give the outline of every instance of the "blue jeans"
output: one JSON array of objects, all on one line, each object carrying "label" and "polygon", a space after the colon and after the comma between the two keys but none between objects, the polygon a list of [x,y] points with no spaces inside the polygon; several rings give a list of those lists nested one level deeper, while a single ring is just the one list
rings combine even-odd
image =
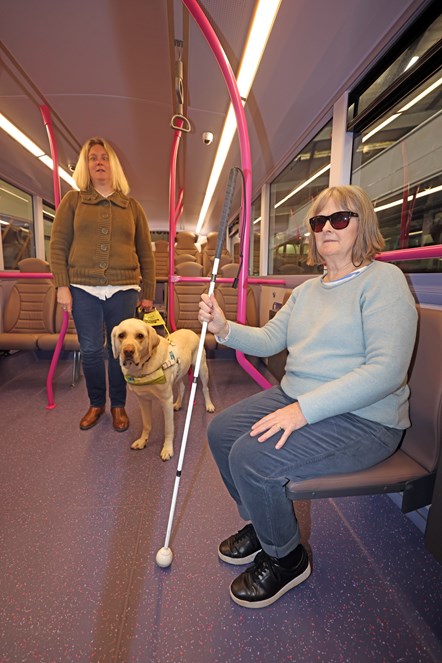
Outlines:
[{"label": "blue jeans", "polygon": [[109,396],[112,407],[124,407],[126,400],[126,384],[118,360],[113,358],[111,342],[111,334],[113,327],[119,324],[124,319],[134,317],[139,294],[135,289],[117,291],[110,299],[102,300],[77,287],[71,287],[73,306],[72,313],[78,336],[82,359],[83,371],[86,382],[90,405],[94,407],[104,406],[106,402],[106,377],[104,347],[104,328],[106,332],[108,363]]},{"label": "blue jeans", "polygon": [[252,396],[226,409],[213,419],[208,428],[209,445],[226,487],[237,505],[241,518],[252,521],[263,549],[271,556],[284,557],[300,543],[300,535],[292,503],[285,495],[285,486],[289,480],[301,480],[338,473],[351,472],[368,468],[390,456],[399,445],[403,434],[402,430],[387,427],[351,414],[338,415],[314,424],[307,425],[291,434],[281,449],[273,448],[281,435],[280,431],[263,443],[258,442],[256,437],[251,437],[249,433],[252,424],[267,414],[295,402],[277,386]]}]

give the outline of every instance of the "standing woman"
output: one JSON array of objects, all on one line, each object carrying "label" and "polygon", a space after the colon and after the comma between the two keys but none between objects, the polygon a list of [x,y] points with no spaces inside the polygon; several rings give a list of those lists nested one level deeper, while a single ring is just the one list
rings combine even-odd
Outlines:
[{"label": "standing woman", "polygon": [[72,314],[78,335],[90,406],[80,423],[80,429],[85,430],[94,427],[105,410],[106,396],[106,375],[103,348],[105,328],[107,342],[109,395],[114,429],[120,432],[126,431],[130,423],[125,410],[126,384],[118,362],[111,354],[111,330],[123,320],[134,316],[137,304],[147,311],[153,306],[155,283],[155,269],[148,222],[141,206],[134,198],[128,198],[129,186],[115,151],[107,141],[101,138],[91,138],[82,147],[73,177],[80,191],[69,191],[63,198],[57,210],[53,226],[50,249],[52,271],[57,289],[57,300],[64,310]]}]

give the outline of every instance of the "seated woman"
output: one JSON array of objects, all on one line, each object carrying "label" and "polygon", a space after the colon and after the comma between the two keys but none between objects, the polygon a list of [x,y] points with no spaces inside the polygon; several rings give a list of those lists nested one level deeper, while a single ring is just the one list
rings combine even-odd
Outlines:
[{"label": "seated woman", "polygon": [[389,457],[400,444],[404,430],[409,426],[407,373],[415,341],[417,320],[415,304],[403,274],[396,266],[373,260],[384,245],[373,206],[365,191],[355,186],[340,186],[323,190],[312,204],[309,222],[311,228],[308,265],[326,265],[324,275],[307,281],[295,288],[285,306],[262,328],[253,328],[227,321],[213,296],[202,295],[199,318],[225,345],[253,355],[267,357],[287,348],[288,356],[281,384],[244,400],[225,410],[212,421],[208,430],[209,444],[223,480],[241,515],[249,524],[220,544],[218,554],[225,562],[237,565],[254,562],[232,582],[230,590],[231,598],[240,605],[253,608],[266,607],[309,577],[311,571],[308,556],[300,541],[300,534],[292,503],[285,497],[285,485],[288,481],[366,469]]}]

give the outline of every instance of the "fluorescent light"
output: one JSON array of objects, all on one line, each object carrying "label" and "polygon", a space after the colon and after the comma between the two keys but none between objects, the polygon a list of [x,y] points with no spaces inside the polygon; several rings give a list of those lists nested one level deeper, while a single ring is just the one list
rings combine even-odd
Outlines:
[{"label": "fluorescent light", "polygon": [[[0,128],[2,129],[27,150],[36,157],[50,169],[53,170],[53,160],[39,147],[14,125],[2,114],[0,112]],[[59,167],[58,172],[60,177],[68,183],[73,188],[79,190],[73,179],[67,171]]]},{"label": "fluorescent light", "polygon": [[[282,0],[259,0],[252,25],[243,55],[237,78],[238,90],[244,104],[250,91],[278,11]],[[219,143],[204,199],[195,231],[198,235],[201,230],[211,201],[223,167],[237,127],[235,114],[232,104],[230,104]]]},{"label": "fluorescent light", "polygon": [[410,60],[406,67],[405,66],[404,72],[411,68],[418,60],[419,58],[419,56],[413,56]]},{"label": "fluorescent light", "polygon": [[4,115],[0,113],[0,127],[7,133],[15,140],[21,144],[26,149],[38,158],[44,154],[44,150],[41,149],[7,119]]},{"label": "fluorescent light", "polygon": [[[415,198],[420,198],[437,193],[442,191],[442,185],[430,188],[420,192],[415,195],[417,196],[411,195],[407,197],[407,201],[411,201]],[[374,208],[376,212],[385,210],[402,204],[404,199],[399,199],[387,204],[378,206]]]},{"label": "fluorescent light", "polygon": [[431,85],[404,106],[398,110],[398,111],[376,127],[362,138],[362,143],[366,141],[373,135],[396,119],[404,112],[408,110],[440,85],[442,84],[442,77],[437,80]]},{"label": "fluorescent light", "polygon": [[304,188],[313,181],[326,172],[330,169],[330,164],[328,164],[320,170],[307,180],[302,183],[301,185],[294,189],[284,198],[276,204],[274,206],[274,210],[281,205],[298,192]]}]

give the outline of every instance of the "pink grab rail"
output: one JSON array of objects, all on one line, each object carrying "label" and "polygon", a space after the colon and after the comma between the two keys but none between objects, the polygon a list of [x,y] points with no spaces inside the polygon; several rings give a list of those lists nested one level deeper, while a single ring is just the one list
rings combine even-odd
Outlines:
[{"label": "pink grab rail", "polygon": [[[196,0],[182,0],[184,4],[197,23],[208,43],[217,61],[226,83],[236,117],[240,147],[242,168],[244,179],[244,196],[243,203],[244,211],[241,229],[245,248],[250,246],[252,174],[250,144],[247,123],[241,97],[234,74],[225,53],[213,28]],[[249,257],[247,250],[239,278],[238,295],[238,322],[246,323],[247,284],[249,267]],[[272,386],[246,358],[243,353],[236,351],[236,355],[238,362],[247,373],[264,389]]]}]

